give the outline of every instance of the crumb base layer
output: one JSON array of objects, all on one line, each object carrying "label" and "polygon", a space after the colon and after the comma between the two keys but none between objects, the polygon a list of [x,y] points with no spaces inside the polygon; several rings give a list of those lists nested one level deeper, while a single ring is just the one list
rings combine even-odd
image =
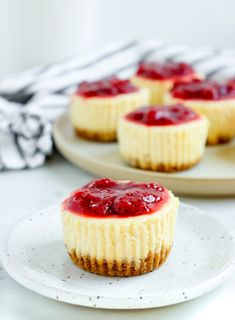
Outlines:
[{"label": "crumb base layer", "polygon": [[93,258],[86,256],[77,255],[75,251],[69,252],[70,257],[74,264],[78,267],[86,271],[97,274],[105,276],[113,276],[124,277],[135,276],[147,273],[159,268],[167,259],[171,250],[171,245],[170,247],[162,248],[160,252],[154,253],[149,253],[147,257],[137,262],[133,261],[132,262],[126,261],[108,261],[104,259],[99,261],[95,258]]},{"label": "crumb base layer", "polygon": [[147,161],[145,163],[141,161],[139,159],[129,158],[125,157],[127,156],[123,156],[123,159],[129,164],[133,167],[139,169],[154,171],[168,173],[172,173],[186,170],[191,168],[195,166],[201,161],[201,157],[194,161],[189,163],[184,163],[172,165],[173,164],[159,164],[151,163]]},{"label": "crumb base layer", "polygon": [[75,131],[77,136],[84,138],[88,140],[100,142],[112,142],[116,141],[116,131],[110,132],[94,132],[89,130],[81,129],[76,128]]}]

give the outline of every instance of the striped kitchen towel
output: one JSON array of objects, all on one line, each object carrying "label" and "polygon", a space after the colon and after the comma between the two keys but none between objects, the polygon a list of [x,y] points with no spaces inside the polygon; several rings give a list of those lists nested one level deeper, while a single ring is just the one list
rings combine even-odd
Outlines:
[{"label": "striped kitchen towel", "polygon": [[211,78],[222,80],[235,75],[235,52],[227,50],[216,49],[205,47],[195,47],[183,45],[173,45],[165,42],[154,40],[144,40],[140,41],[122,41],[113,43],[102,48],[96,48],[89,52],[83,52],[57,63],[41,67],[4,79],[0,81],[0,170],[12,170],[37,167],[43,164],[47,156],[51,154],[53,149],[52,134],[52,125],[54,120],[65,111],[68,105],[68,98],[74,91],[79,83],[85,80],[96,80],[114,75],[125,78],[130,76],[135,70],[138,63],[142,61],[180,61],[187,62],[193,65],[197,71]]}]

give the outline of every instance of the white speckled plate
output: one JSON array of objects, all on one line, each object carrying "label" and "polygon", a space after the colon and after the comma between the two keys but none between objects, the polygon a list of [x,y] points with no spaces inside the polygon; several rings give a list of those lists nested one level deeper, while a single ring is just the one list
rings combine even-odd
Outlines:
[{"label": "white speckled plate", "polygon": [[98,176],[104,176],[120,180],[130,180],[146,182],[151,181],[158,181],[176,193],[195,195],[235,195],[235,142],[223,145],[207,147],[202,161],[196,166],[188,170],[176,173],[167,173],[155,172],[133,168],[124,163],[120,156],[117,143],[99,143],[90,141],[80,138],[75,135],[68,118],[68,114],[64,114],[55,123],[53,132],[53,136],[57,147],[60,151],[68,160],[86,170]]},{"label": "white speckled plate", "polygon": [[232,238],[219,222],[193,207],[181,203],[177,226],[174,247],[166,263],[158,270],[145,275],[127,278],[115,278],[99,276],[82,271],[73,265],[66,252],[62,239],[60,216],[57,207],[52,207],[39,211],[16,224],[6,239],[2,251],[2,259],[4,267],[13,278],[27,288],[45,296],[68,303],[99,308],[132,309],[158,307],[183,302],[204,294],[218,285],[234,271],[234,243]]}]

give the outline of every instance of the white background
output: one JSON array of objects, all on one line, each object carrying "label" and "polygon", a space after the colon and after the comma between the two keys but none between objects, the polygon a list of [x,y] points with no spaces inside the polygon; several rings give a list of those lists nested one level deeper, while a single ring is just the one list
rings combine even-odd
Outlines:
[{"label": "white background", "polygon": [[235,28],[235,1],[231,0],[151,0],[0,0],[0,76],[4,76],[10,73],[63,58],[85,48],[88,48],[121,38],[140,38],[153,37],[177,43],[209,45],[221,47],[235,48],[235,39],[233,35]]}]

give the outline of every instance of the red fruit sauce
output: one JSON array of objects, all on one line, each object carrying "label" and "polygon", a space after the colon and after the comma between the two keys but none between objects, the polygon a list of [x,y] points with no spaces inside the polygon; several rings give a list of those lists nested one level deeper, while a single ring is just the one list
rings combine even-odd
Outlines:
[{"label": "red fruit sauce", "polygon": [[121,94],[125,94],[130,93],[137,92],[139,89],[135,86],[128,80],[119,79],[115,77],[103,80],[94,82],[82,82],[79,86],[76,93],[77,94],[85,98],[99,97],[103,98],[108,97],[112,97]]},{"label": "red fruit sauce", "polygon": [[189,65],[185,63],[162,63],[146,62],[140,64],[135,75],[149,79],[156,80],[165,80],[169,79],[178,80],[191,80],[195,78],[196,76],[194,71],[192,67]]},{"label": "red fruit sauce", "polygon": [[126,115],[124,119],[148,126],[160,126],[177,125],[200,119],[199,115],[190,109],[181,104],[174,104],[176,105],[163,106],[165,107],[156,106],[144,107],[136,110]]},{"label": "red fruit sauce", "polygon": [[207,100],[214,101],[222,99],[235,98],[235,79],[231,79],[226,83],[222,84],[214,81],[208,80],[195,80],[189,83],[176,83],[171,91],[173,97],[185,100]]},{"label": "red fruit sauce", "polygon": [[105,178],[99,180],[95,180],[73,192],[68,198],[63,201],[62,205],[63,209],[82,216],[100,218],[115,218],[132,217],[142,215],[151,214],[159,210],[169,198],[169,191],[157,183],[150,183],[118,182]]}]

